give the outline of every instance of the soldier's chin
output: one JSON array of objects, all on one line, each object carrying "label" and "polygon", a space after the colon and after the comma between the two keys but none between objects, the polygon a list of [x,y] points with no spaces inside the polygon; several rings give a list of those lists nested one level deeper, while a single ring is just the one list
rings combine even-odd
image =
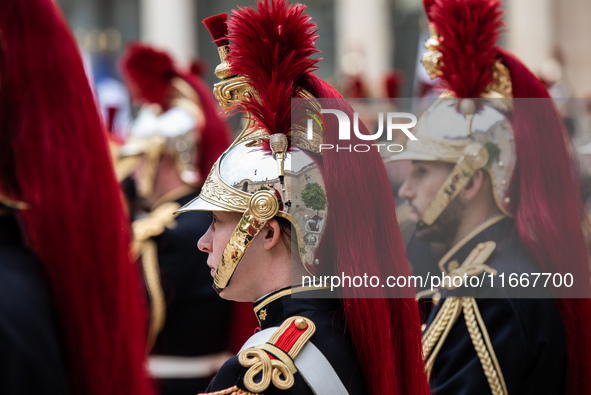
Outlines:
[{"label": "soldier's chin", "polygon": [[442,243],[449,245],[453,242],[457,234],[458,229],[461,222],[464,206],[459,200],[453,200],[448,206],[430,226],[421,221],[417,224],[416,231],[416,236],[420,241]]},{"label": "soldier's chin", "polygon": [[445,243],[444,239],[446,239],[446,228],[436,222],[431,225],[427,225],[421,222],[417,223],[416,232],[416,237],[420,240],[426,242],[438,242]]}]

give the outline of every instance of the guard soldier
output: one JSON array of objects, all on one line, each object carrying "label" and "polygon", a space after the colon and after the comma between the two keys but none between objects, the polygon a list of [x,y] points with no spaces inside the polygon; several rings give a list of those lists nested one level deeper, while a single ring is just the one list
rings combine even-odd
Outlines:
[{"label": "guard soldier", "polygon": [[[214,374],[228,357],[232,332],[232,304],[219,298],[211,287],[206,262],[207,254],[195,250],[195,240],[206,232],[210,221],[206,213],[198,212],[175,218],[173,212],[196,197],[208,171],[218,157],[230,144],[229,130],[225,121],[218,114],[220,110],[209,90],[194,70],[186,72],[179,69],[167,53],[139,43],[133,43],[127,47],[121,62],[124,78],[135,102],[143,105],[131,127],[130,134],[120,149],[118,166],[121,178],[133,171],[136,190],[145,207],[145,212],[135,212],[133,226],[136,250],[140,254],[151,311],[149,338],[149,368],[152,375],[160,380],[162,394],[194,394],[204,390]],[[248,333],[244,339],[252,334],[257,324],[253,321],[241,323],[242,330]]]},{"label": "guard soldier", "polygon": [[[423,351],[432,392],[439,395],[490,393],[496,394],[589,393],[590,345],[587,330],[590,318],[589,299],[576,299],[589,297],[589,272],[586,247],[580,225],[580,206],[565,128],[543,85],[517,58],[496,46],[502,24],[500,1],[460,0],[438,0],[425,3],[433,34],[426,44],[429,50],[422,62],[430,74],[441,78],[444,90],[440,99],[424,113],[413,132],[418,140],[409,141],[404,151],[392,159],[413,159],[413,169],[398,193],[411,203],[419,239],[446,243],[447,252],[439,262],[440,276],[461,281],[442,283],[440,300],[429,316],[423,338]],[[577,283],[571,288],[555,286],[552,290],[533,280],[542,273],[573,279]]]},{"label": "guard soldier", "polygon": [[143,323],[145,316],[138,271],[129,258],[130,241],[127,218],[110,160],[106,137],[76,42],[56,4],[50,0],[5,0],[0,5],[0,348],[0,393],[7,395],[52,394],[59,395],[152,394],[152,384],[145,370],[145,334]]},{"label": "guard soldier", "polygon": [[[384,299],[386,288],[344,287],[339,298],[320,299],[328,292],[318,284],[318,273],[342,276],[370,275],[385,281],[388,275],[407,275],[408,271],[399,230],[390,225],[396,221],[393,199],[379,153],[321,152],[319,143],[338,143],[338,125],[332,119],[324,126],[315,123],[309,140],[302,114],[317,114],[321,109],[319,98],[330,99],[328,103],[353,117],[353,112],[332,87],[312,74],[318,60],[310,57],[315,53],[316,27],[304,11],[304,5],[291,5],[284,0],[258,1],[257,9],[243,8],[235,11],[227,24],[225,13],[205,21],[218,47],[222,61],[215,72],[222,80],[213,89],[224,108],[242,108],[249,123],[240,135],[214,165],[198,198],[182,208],[179,212],[210,211],[213,219],[209,231],[198,241],[199,248],[207,253],[215,288],[222,298],[255,302],[253,307],[262,329],[247,341],[240,352],[226,362],[208,388],[208,393],[218,394],[285,393],[310,394],[425,394],[427,386],[420,358],[417,305],[413,298]],[[403,295],[402,290],[394,290],[393,295]]]}]

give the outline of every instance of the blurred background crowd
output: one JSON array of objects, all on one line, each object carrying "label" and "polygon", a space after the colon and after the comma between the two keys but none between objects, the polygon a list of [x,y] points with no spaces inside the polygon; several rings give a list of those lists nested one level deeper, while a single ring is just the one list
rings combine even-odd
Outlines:
[{"label": "blurred background crowd", "polygon": [[[431,82],[419,63],[424,41],[428,38],[428,28],[421,0],[317,0],[307,2],[307,11],[319,27],[317,46],[321,51],[318,75],[340,89],[346,97],[419,97],[424,94]],[[209,67],[202,77],[211,84],[217,81],[212,71],[220,60],[201,19],[242,6],[254,6],[255,0],[236,1],[232,0],[207,1],[171,0],[165,2],[157,0],[57,0],[68,20],[84,53],[102,105],[108,107],[119,101],[124,102],[125,92],[122,86],[118,60],[128,42],[138,40],[170,52],[181,66],[188,66],[196,57]],[[584,0],[508,0],[504,3],[506,28],[501,38],[501,45],[516,55],[547,84],[553,96],[559,98],[584,98],[591,95],[591,75],[586,71],[591,61],[591,42],[584,38],[591,36],[591,3]],[[129,119],[129,112],[123,103],[116,122],[120,129],[125,119]],[[583,100],[568,111],[587,112]],[[575,122],[571,127],[578,133],[587,128]],[[588,137],[577,134],[575,138],[587,143]]]}]

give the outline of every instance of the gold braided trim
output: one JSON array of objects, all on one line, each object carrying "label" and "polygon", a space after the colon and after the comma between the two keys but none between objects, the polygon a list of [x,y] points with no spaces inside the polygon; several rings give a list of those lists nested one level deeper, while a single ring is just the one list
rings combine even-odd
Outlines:
[{"label": "gold braided trim", "polygon": [[503,220],[506,216],[502,214],[498,214],[486,220],[471,231],[465,236],[448,251],[441,259],[438,264],[439,269],[443,272],[447,272],[445,269],[445,263],[450,260],[452,256],[477,235],[489,227]]},{"label": "gold braided trim", "polygon": [[150,302],[151,310],[147,349],[148,351],[152,349],[158,335],[161,331],[164,325],[166,314],[166,307],[164,295],[160,279],[160,273],[157,254],[157,247],[155,242],[150,240],[143,241],[140,248],[142,268],[146,282],[146,286]]},{"label": "gold braided trim", "polygon": [[493,395],[504,395],[508,394],[507,388],[504,379],[503,375],[483,320],[478,308],[477,301],[473,298],[463,298],[462,301],[464,316],[467,328],[476,352],[479,358]]},{"label": "gold braided trim", "polygon": [[470,253],[463,263],[458,267],[452,268],[453,264],[458,262],[454,260],[448,265],[449,275],[452,280],[449,284],[443,286],[448,289],[452,290],[457,288],[454,284],[454,279],[459,278],[463,286],[464,277],[465,278],[479,275],[485,272],[490,274],[496,276],[498,271],[485,264],[485,263],[496,248],[496,243],[493,241],[486,241],[488,242],[479,243]]},{"label": "gold braided trim", "polygon": [[30,208],[29,204],[25,202],[14,200],[2,195],[0,195],[0,204],[13,209],[22,210],[26,210]]},{"label": "gold braided trim", "polygon": [[423,337],[423,359],[426,360],[425,367],[428,379],[430,378],[433,366],[436,358],[452,328],[457,320],[461,312],[461,299],[455,298],[446,299],[439,312]]},{"label": "gold braided trim", "polygon": [[251,392],[245,391],[235,386],[232,387],[228,388],[227,389],[214,392],[206,393],[201,393],[197,395],[256,395]]},{"label": "gold braided trim", "polygon": [[148,351],[152,349],[158,335],[163,328],[166,316],[166,306],[164,294],[161,283],[156,242],[150,239],[163,233],[166,227],[172,227],[175,223],[175,217],[171,214],[181,206],[175,202],[168,202],[161,205],[152,211],[149,216],[138,220],[134,221],[132,225],[134,237],[134,241],[132,251],[133,256],[137,257],[141,257],[141,263],[149,299],[151,312],[147,347]]},{"label": "gold braided trim", "polygon": [[157,207],[146,217],[134,221],[132,225],[134,238],[134,243],[140,243],[163,233],[166,227],[173,227],[175,224],[175,218],[173,213],[181,207],[177,202],[167,202]]},{"label": "gold braided trim", "polygon": [[257,304],[254,308],[255,315],[259,316],[258,315],[259,311],[264,307],[268,305],[272,302],[276,300],[285,296],[307,291],[313,291],[326,290],[330,287],[322,287],[302,286],[298,286],[281,291],[267,297],[261,301],[257,303]]}]

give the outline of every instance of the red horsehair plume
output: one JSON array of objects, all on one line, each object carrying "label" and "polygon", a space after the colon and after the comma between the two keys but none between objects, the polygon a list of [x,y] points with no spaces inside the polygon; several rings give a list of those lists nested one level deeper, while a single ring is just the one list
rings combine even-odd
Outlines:
[{"label": "red horsehair plume", "polygon": [[402,71],[398,70],[392,70],[386,74],[384,81],[385,89],[387,98],[396,98],[400,97],[400,91],[403,81],[403,75]]},{"label": "red horsehair plume", "polygon": [[260,101],[255,100],[241,103],[245,110],[253,115],[258,124],[272,133],[289,133],[291,126],[291,98],[297,94],[296,82],[315,69],[315,64],[321,59],[311,59],[312,55],[318,51],[315,45],[317,27],[305,12],[305,6],[300,4],[292,5],[284,0],[258,1],[258,10],[250,8],[241,8],[234,12],[228,24],[231,49],[227,59],[231,66],[232,73],[246,76],[254,88],[258,90]]},{"label": "red horsehair plume", "polygon": [[431,6],[435,3],[436,0],[423,0],[423,6],[425,10],[427,17],[430,18],[429,15],[430,10]]},{"label": "red horsehair plume", "polygon": [[430,22],[434,24],[439,37],[440,44],[437,48],[441,53],[441,76],[443,88],[451,91],[459,98],[475,98],[480,96],[488,85],[493,81],[492,69],[496,60],[496,43],[499,37],[499,30],[503,26],[501,4],[500,0],[435,0],[431,2],[426,0],[425,4]]},{"label": "red horsehair plume", "polygon": [[206,18],[202,22],[206,27],[214,40],[214,41],[218,47],[225,46],[229,45],[229,41],[226,36],[227,36],[228,30],[226,22],[227,20],[227,13],[222,13],[217,15]]},{"label": "red horsehair plume", "polygon": [[134,42],[127,46],[121,59],[121,70],[127,84],[130,84],[140,100],[154,103],[163,104],[165,100],[165,96],[171,79],[177,74],[173,60],[166,52],[155,49],[148,45],[138,42]]}]

